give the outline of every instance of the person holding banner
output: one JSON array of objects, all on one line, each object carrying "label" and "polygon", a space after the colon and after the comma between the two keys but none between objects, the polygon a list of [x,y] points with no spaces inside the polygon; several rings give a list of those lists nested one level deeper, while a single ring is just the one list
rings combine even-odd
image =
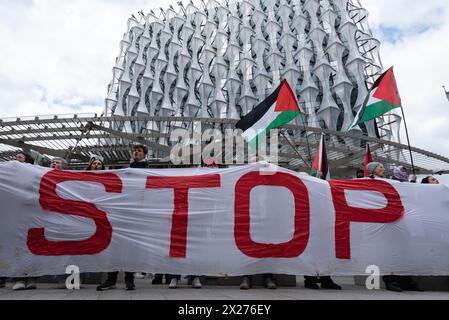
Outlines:
[{"label": "person holding banner", "polygon": [[383,165],[381,163],[377,162],[372,162],[368,164],[367,167],[368,172],[370,175],[369,177],[373,179],[378,178],[385,178],[385,169]]},{"label": "person holding banner", "polygon": [[[414,282],[412,276],[407,276],[387,275],[382,277],[388,291],[401,292],[404,290],[411,291],[424,291],[419,288],[416,282]],[[374,179],[377,178],[385,178],[385,169],[381,163],[377,162],[372,162],[368,164],[367,168],[370,174],[370,178]],[[394,168],[394,174],[392,180],[403,182],[409,182],[409,177],[406,167],[401,166]],[[416,181],[416,176],[412,177],[412,182]],[[415,177],[415,181],[413,179]]]},{"label": "person holding banner", "polygon": [[[67,165],[67,161],[62,158],[56,157],[51,160],[50,164],[50,168],[51,168],[55,170],[64,170]],[[55,279],[58,283],[58,289],[67,289],[66,282],[67,275],[58,275],[54,277],[56,278]]]},{"label": "person holding banner", "polygon": [[[130,168],[139,168],[143,169],[148,168],[149,163],[145,160],[148,153],[148,148],[144,145],[138,144],[132,145],[132,157],[130,165]],[[116,284],[119,272],[109,272],[106,280],[101,284],[97,287],[97,291],[104,291],[116,288]],[[134,277],[134,272],[125,272],[125,291],[131,291],[135,290]],[[91,169],[104,170],[102,169],[98,169],[100,165],[95,165],[92,163]],[[101,167],[104,168],[104,163]]]},{"label": "person holding banner", "polygon": [[364,177],[364,170],[359,169],[359,170],[356,171],[356,179],[363,179]]},{"label": "person holding banner", "polygon": [[399,166],[394,168],[394,172],[393,175],[392,180],[394,180],[402,182],[407,182],[416,183],[417,178],[416,175],[412,175],[411,178],[406,167],[402,166]]},{"label": "person holding banner", "polygon": [[57,158],[53,158],[51,161],[50,167],[53,169],[58,170],[64,170],[64,169],[67,164],[66,160],[62,158],[56,157]]},{"label": "person holding banner", "polygon": [[[181,275],[177,274],[178,275],[167,274],[165,275],[166,281],[166,283],[169,283],[168,289],[174,289],[178,288],[178,283],[181,279]],[[192,287],[198,289],[202,288],[202,284],[201,281],[200,276],[194,275],[190,275],[185,278],[190,279]],[[217,168],[218,166],[216,163],[214,158],[208,158],[203,161],[202,166],[205,167],[213,167]],[[195,165],[191,165],[190,168],[197,168],[197,166]],[[161,277],[161,281],[162,283],[162,279]]]},{"label": "person holding banner", "polygon": [[439,182],[436,178],[432,176],[428,176],[428,177],[422,179],[421,184],[439,184]]},{"label": "person holding banner", "polygon": [[21,163],[35,164],[34,163],[34,161],[31,155],[25,152],[21,152],[23,151],[19,152],[15,155],[15,160]]},{"label": "person holding banner", "polygon": [[[14,278],[12,279],[14,283],[13,287],[11,288],[14,290],[32,290],[36,289],[36,278],[32,277],[28,278],[24,277],[25,278]],[[34,164],[34,161],[32,157],[28,153],[21,151],[21,152],[16,153],[15,160],[21,163]],[[7,280],[5,279],[4,278],[4,283]],[[0,286],[1,288],[1,283],[2,281],[0,281]]]},{"label": "person holding banner", "polygon": [[86,170],[87,171],[92,171],[105,170],[104,160],[102,157],[98,156],[92,156],[90,163]]}]

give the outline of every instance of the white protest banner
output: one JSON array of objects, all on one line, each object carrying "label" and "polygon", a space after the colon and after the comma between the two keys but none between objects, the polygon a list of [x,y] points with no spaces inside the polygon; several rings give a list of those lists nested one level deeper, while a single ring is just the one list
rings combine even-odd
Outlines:
[{"label": "white protest banner", "polygon": [[0,163],[0,276],[14,277],[64,274],[67,266],[78,266],[81,272],[100,272],[119,271],[209,275],[236,275],[270,273],[304,275],[363,275],[368,266],[377,265],[382,274],[449,275],[449,191],[447,186],[410,184],[378,179],[366,179],[328,182],[262,163],[225,169],[132,169],[88,172],[60,171],[14,162]]}]

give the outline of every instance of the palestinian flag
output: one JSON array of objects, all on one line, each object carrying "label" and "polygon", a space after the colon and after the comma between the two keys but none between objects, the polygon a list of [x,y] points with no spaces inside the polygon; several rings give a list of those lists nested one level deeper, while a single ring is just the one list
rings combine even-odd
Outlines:
[{"label": "palestinian flag", "polygon": [[374,84],[364,104],[356,116],[353,122],[350,126],[347,131],[363,123],[377,118],[394,109],[399,108],[402,106],[393,70],[393,66],[380,76]]},{"label": "palestinian flag", "polygon": [[330,171],[328,166],[328,162],[326,148],[325,143],[324,134],[322,134],[321,138],[312,168],[311,176],[318,177],[318,172],[322,173],[321,174],[318,178],[325,180],[330,180]]},{"label": "palestinian flag", "polygon": [[367,167],[369,163],[373,162],[373,158],[372,157],[370,148],[369,144],[367,144],[366,149],[366,154],[364,164],[364,175],[365,177],[369,177],[371,175],[368,171]]},{"label": "palestinian flag", "polygon": [[286,80],[284,80],[278,88],[266,99],[262,102],[236,124],[236,128],[240,129],[244,132],[242,135],[251,147],[257,149],[260,140],[266,136],[271,130],[278,128],[290,122],[300,114],[299,104],[294,93]]}]

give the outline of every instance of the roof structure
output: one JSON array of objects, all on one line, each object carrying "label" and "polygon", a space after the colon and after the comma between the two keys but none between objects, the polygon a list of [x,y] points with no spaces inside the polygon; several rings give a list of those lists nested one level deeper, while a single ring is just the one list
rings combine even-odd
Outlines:
[{"label": "roof structure", "polygon": [[[93,114],[61,115],[0,119],[0,162],[12,160],[18,150],[34,150],[49,158],[62,157],[68,160],[70,169],[82,169],[86,167],[92,154],[101,155],[109,167],[127,167],[131,156],[131,145],[137,143],[147,145],[150,151],[149,160],[155,165],[171,165],[169,156],[171,149],[168,135],[157,131],[143,130],[139,133],[127,132],[121,128],[140,126],[144,129],[146,122],[155,122],[168,127],[192,128],[200,123],[203,128],[215,128],[223,132],[227,129],[234,129],[237,120],[206,118],[164,117],[145,116],[131,117],[110,116],[104,117]],[[344,170],[361,168],[363,162],[366,143],[370,144],[374,159],[383,163],[388,169],[401,164],[410,167],[411,161],[408,146],[403,144],[371,137],[354,132],[348,133],[304,126],[286,125],[283,129],[285,135],[279,137],[279,150],[280,164],[293,170],[307,170],[315,154],[320,137],[324,132],[327,142],[329,164],[333,173]],[[417,174],[449,173],[449,158],[422,149],[411,147]]]}]

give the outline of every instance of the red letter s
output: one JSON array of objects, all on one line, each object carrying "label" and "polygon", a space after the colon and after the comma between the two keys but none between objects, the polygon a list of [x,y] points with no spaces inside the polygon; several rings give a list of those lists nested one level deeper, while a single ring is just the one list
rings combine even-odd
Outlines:
[{"label": "red letter s", "polygon": [[100,183],[104,185],[106,192],[122,193],[122,184],[121,180],[117,175],[109,173],[95,174],[97,173],[82,173],[56,170],[49,172],[43,176],[40,186],[40,203],[43,210],[90,218],[94,220],[96,225],[96,232],[92,237],[86,240],[78,241],[66,241],[56,242],[48,241],[45,237],[45,228],[30,229],[28,233],[27,246],[34,255],[48,256],[79,255],[92,255],[100,253],[108,247],[111,241],[112,235],[112,227],[105,212],[100,210],[92,203],[64,199],[58,196],[56,190],[58,184],[67,181],[79,181]]}]

